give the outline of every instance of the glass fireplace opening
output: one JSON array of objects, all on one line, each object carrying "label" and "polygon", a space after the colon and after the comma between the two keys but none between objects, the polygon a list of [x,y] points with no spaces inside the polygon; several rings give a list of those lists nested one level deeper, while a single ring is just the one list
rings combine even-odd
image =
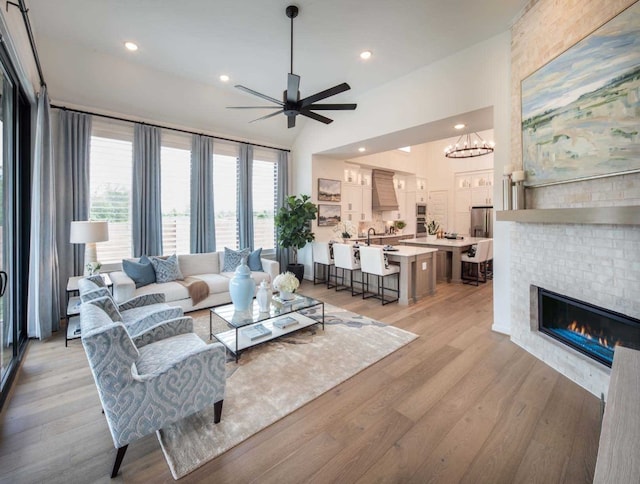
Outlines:
[{"label": "glass fireplace opening", "polygon": [[566,344],[609,367],[612,365],[615,346],[619,345],[640,350],[640,320],[555,293],[538,287],[538,322],[540,331]]}]

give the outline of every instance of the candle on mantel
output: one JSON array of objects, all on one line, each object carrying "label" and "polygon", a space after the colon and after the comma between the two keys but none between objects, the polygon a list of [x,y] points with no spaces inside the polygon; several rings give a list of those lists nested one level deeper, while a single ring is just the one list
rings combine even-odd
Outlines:
[{"label": "candle on mantel", "polygon": [[525,172],[521,170],[519,171],[513,171],[512,176],[512,178],[514,182],[521,182],[525,180]]}]

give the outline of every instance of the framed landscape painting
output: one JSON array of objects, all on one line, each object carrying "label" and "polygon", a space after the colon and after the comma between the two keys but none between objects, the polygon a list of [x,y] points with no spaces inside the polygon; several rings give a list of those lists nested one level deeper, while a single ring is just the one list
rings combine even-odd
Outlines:
[{"label": "framed landscape painting", "polygon": [[640,124],[638,116],[640,112],[640,2],[637,2],[579,42],[522,81],[522,129],[523,163],[527,176],[526,186],[539,186],[640,171]]},{"label": "framed landscape painting", "polygon": [[341,205],[334,205],[318,204],[318,226],[334,226],[338,224],[341,220]]},{"label": "framed landscape painting", "polygon": [[318,201],[341,202],[341,182],[338,180],[325,179],[319,178],[318,181]]}]

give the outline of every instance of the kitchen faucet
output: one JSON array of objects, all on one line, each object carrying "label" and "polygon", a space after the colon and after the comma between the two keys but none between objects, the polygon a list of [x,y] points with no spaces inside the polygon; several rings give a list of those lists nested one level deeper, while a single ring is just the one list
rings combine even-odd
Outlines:
[{"label": "kitchen faucet", "polygon": [[367,238],[366,245],[369,246],[370,246],[370,239],[371,231],[373,231],[374,236],[375,234],[375,229],[372,227],[370,227],[367,232]]}]

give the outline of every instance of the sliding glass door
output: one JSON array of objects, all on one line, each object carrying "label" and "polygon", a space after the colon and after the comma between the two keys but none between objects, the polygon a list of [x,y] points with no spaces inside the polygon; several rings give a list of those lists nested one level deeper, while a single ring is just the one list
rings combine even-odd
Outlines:
[{"label": "sliding glass door", "polygon": [[11,382],[16,373],[18,364],[26,346],[27,336],[26,313],[27,295],[29,235],[31,143],[30,123],[31,113],[30,104],[17,86],[15,76],[4,50],[0,48],[0,407],[4,401]]}]

